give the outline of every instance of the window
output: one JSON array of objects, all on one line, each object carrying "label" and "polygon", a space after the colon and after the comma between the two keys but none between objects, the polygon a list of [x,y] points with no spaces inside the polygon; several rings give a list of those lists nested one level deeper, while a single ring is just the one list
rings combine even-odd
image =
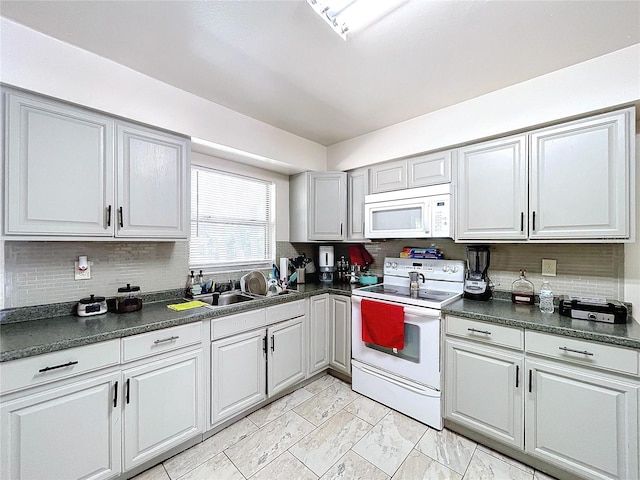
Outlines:
[{"label": "window", "polygon": [[275,239],[274,184],[263,180],[241,176],[202,167],[191,167],[191,214],[190,269],[203,269],[210,272],[248,268],[257,269],[271,267],[275,257]]}]

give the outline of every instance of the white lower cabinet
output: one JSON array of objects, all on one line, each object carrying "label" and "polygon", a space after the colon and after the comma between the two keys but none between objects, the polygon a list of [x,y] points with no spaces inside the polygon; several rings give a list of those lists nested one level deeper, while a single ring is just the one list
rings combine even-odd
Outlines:
[{"label": "white lower cabinet", "polygon": [[265,331],[263,329],[237,335],[212,342],[211,349],[211,418],[213,423],[226,418],[266,399],[266,392],[264,387],[266,380],[266,343]]},{"label": "white lower cabinet", "polygon": [[149,460],[172,447],[178,445],[204,430],[203,406],[204,402],[204,388],[202,384],[203,353],[202,348],[194,350],[134,367],[123,371],[124,387],[124,414],[123,418],[124,440],[124,469],[128,470]]},{"label": "white lower cabinet", "polygon": [[524,400],[522,378],[522,353],[475,345],[470,342],[446,339],[445,416],[506,444],[520,448],[524,447],[523,420]]},{"label": "white lower cabinet", "polygon": [[530,383],[527,396],[526,435],[526,449],[527,453],[574,472],[586,478],[603,479],[627,479],[638,478],[638,385],[585,369],[572,366],[568,367],[549,362],[526,359],[526,366]]},{"label": "white lower cabinet", "polygon": [[620,480],[639,478],[639,402],[640,382],[638,378],[639,352],[630,349],[525,330],[523,351],[519,329],[449,316],[446,320],[445,357],[445,418],[528,454],[582,478]]},{"label": "white lower cabinet", "polygon": [[347,375],[351,376],[351,298],[344,296],[330,295],[330,347],[329,364],[331,368]]},{"label": "white lower cabinet", "polygon": [[[296,312],[296,304],[290,304],[290,311],[303,314],[292,319],[280,322],[267,327],[214,340],[211,345],[211,425],[215,424],[247,409],[303,380],[305,376],[305,329],[304,301],[301,300],[302,312]],[[267,308],[267,318],[279,318],[270,316]],[[284,312],[278,308],[278,313]]]},{"label": "white lower cabinet", "polygon": [[311,297],[309,301],[309,376],[313,375],[327,368],[329,364],[330,328],[330,298],[329,294],[322,294],[322,295]]},{"label": "white lower cabinet", "polygon": [[118,475],[121,471],[121,400],[118,396],[120,372],[116,371],[77,382],[61,385],[54,383],[47,389],[30,394],[26,393],[14,400],[3,402],[0,407],[0,459],[0,479],[106,479]]}]

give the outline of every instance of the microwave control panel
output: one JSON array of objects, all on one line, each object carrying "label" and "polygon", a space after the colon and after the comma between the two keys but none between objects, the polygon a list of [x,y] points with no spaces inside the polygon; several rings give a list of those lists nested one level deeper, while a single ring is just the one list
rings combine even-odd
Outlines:
[{"label": "microwave control panel", "polygon": [[451,195],[438,195],[430,198],[431,206],[431,221],[432,225],[431,232],[431,236],[436,237],[452,237],[451,212]]}]

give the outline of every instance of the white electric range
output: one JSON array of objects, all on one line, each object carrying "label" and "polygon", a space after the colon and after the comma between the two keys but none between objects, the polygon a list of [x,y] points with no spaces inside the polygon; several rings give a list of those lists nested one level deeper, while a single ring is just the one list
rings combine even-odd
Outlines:
[{"label": "white electric range", "polygon": [[[385,258],[383,283],[356,289],[352,292],[352,389],[358,392],[437,429],[442,429],[441,400],[440,341],[441,307],[462,297],[465,265],[462,261],[452,260]],[[404,311],[404,348],[399,350],[363,342],[361,304],[363,300],[401,306]],[[413,292],[410,288],[409,272],[419,272],[418,290]]]}]

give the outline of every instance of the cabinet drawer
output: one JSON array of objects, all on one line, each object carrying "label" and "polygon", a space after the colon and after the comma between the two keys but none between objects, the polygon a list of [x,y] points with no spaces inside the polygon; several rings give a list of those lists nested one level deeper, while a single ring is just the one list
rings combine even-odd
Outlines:
[{"label": "cabinet drawer", "polygon": [[211,320],[211,340],[213,340],[267,325],[266,320],[265,309],[251,311]]},{"label": "cabinet drawer", "polygon": [[281,321],[298,317],[305,314],[305,299],[273,306],[267,308],[267,321],[269,324],[276,323]]},{"label": "cabinet drawer", "polygon": [[0,376],[2,380],[0,393],[4,394],[12,391],[74,376],[120,363],[120,340],[116,339],[90,345],[62,350],[12,361],[0,364]]},{"label": "cabinet drawer", "polygon": [[124,338],[122,341],[123,345],[123,362],[127,362],[141,358],[155,355],[180,348],[190,345],[202,342],[202,333],[201,322],[194,323],[178,326]]},{"label": "cabinet drawer", "polygon": [[524,348],[524,334],[523,329],[473,320],[454,316],[447,316],[446,325],[446,334],[453,335],[485,343],[521,350]]},{"label": "cabinet drawer", "polygon": [[525,338],[526,352],[553,358],[564,361],[639,376],[639,352],[631,349],[592,342],[584,340],[553,335],[532,331],[526,331]]}]

